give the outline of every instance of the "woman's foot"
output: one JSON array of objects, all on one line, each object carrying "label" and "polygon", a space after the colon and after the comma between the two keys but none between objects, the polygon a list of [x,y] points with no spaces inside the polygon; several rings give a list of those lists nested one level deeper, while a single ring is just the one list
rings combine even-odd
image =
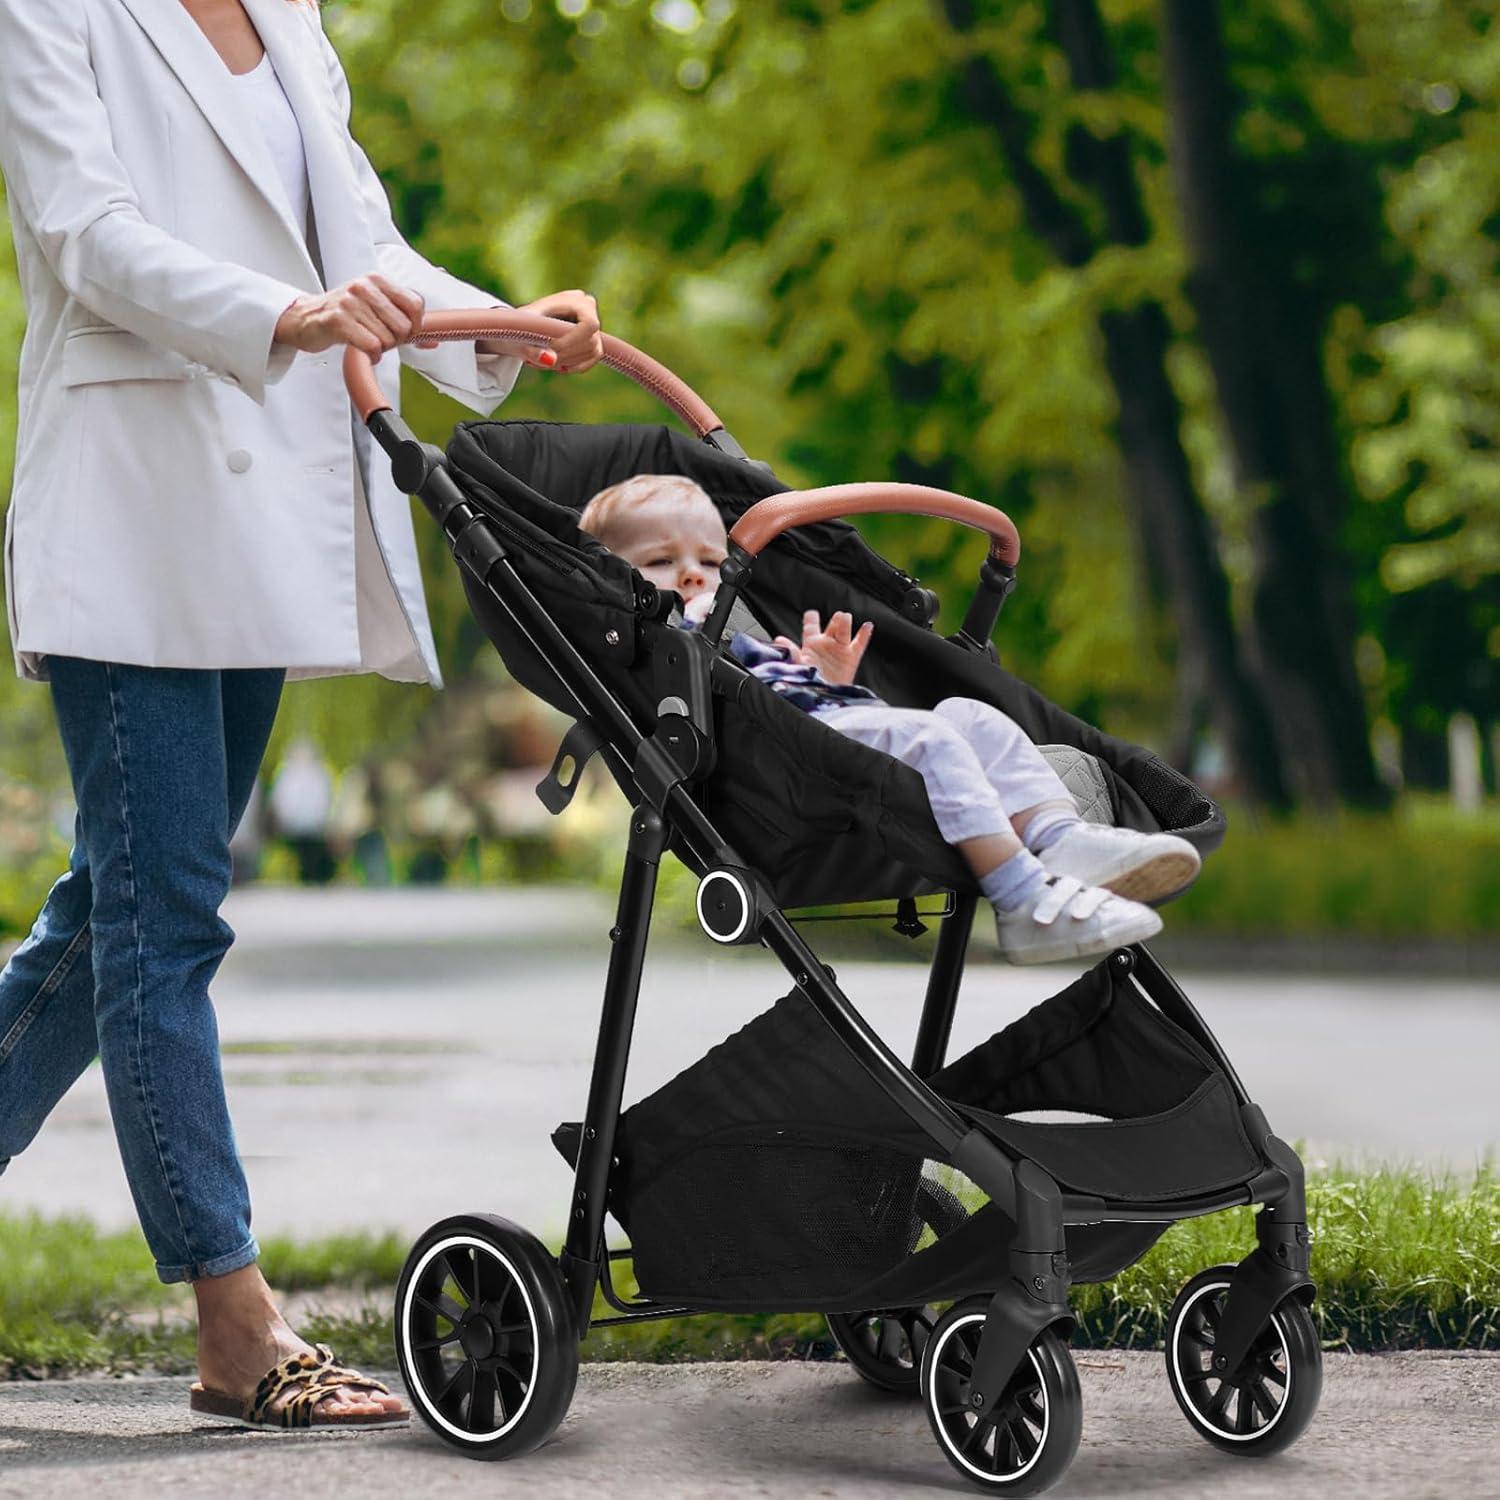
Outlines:
[{"label": "woman's foot", "polygon": [[[316,1357],[316,1351],[285,1322],[257,1266],[252,1265],[222,1277],[205,1277],[193,1283],[198,1305],[198,1366],[203,1387],[249,1403],[261,1379],[278,1363],[303,1352]],[[409,1414],[400,1397],[345,1385],[320,1400],[313,1409],[320,1419],[386,1416],[395,1419]],[[266,1415],[273,1415],[295,1392],[289,1388],[272,1403]]]},{"label": "woman's foot", "polygon": [[1132,901],[1159,901],[1184,889],[1195,879],[1202,862],[1194,846],[1178,836],[1079,822],[1036,856],[1050,874],[1069,877],[1087,886],[1102,886]]},{"label": "woman's foot", "polygon": [[996,909],[997,936],[1003,957],[1015,964],[1032,964],[1100,954],[1150,938],[1162,929],[1162,919],[1150,908],[1065,876],[1051,876],[1027,899],[1012,910]]}]

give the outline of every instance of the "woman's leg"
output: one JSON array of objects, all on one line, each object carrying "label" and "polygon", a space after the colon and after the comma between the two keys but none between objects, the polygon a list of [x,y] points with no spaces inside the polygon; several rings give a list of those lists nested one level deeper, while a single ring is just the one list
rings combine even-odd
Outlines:
[{"label": "woman's leg", "polygon": [[[257,1264],[251,1264],[227,1274],[201,1277],[193,1282],[198,1314],[198,1357],[200,1378],[206,1387],[241,1397],[248,1396],[264,1373],[280,1360],[312,1349],[284,1320]],[[279,701],[282,674],[225,671],[221,674],[228,789],[236,827],[250,796]],[[379,1408],[398,1413],[403,1407],[400,1398],[347,1389],[317,1404],[324,1415],[367,1414]]]},{"label": "woman's leg", "polygon": [[[68,870],[54,885],[28,937],[16,950],[0,975],[0,1171],[29,1143],[61,1097],[98,1053],[90,919],[93,894],[80,817],[75,818],[75,837]],[[225,732],[228,833],[232,836],[251,794],[280,697],[283,671],[224,672],[222,699]],[[70,666],[65,660],[62,672],[74,688]]]},{"label": "woman's leg", "polygon": [[50,663],[54,701],[79,808],[79,819],[93,890],[91,919],[97,1037],[115,1131],[142,1226],[164,1282],[232,1271],[253,1261],[258,1251],[250,1232],[248,1195],[224,1098],[217,1027],[207,989],[234,935],[217,913],[229,887],[229,774],[220,674],[55,658]]},{"label": "woman's leg", "polygon": [[[93,887],[92,922],[97,1033],[117,1139],[143,1227],[163,1281],[192,1280],[198,1299],[200,1367],[205,1383],[245,1398],[273,1362],[309,1348],[283,1321],[258,1270],[247,1189],[225,1101],[214,1013],[207,989],[234,935],[218,913],[231,879],[227,840],[245,805],[274,719],[283,673],[194,671],[52,659],[53,694],[73,777]],[[328,1400],[324,1409],[368,1410],[389,1400]]]},{"label": "woman's leg", "polygon": [[0,1173],[32,1140],[54,1106],[97,1053],[90,927],[91,882],[81,834],[75,823],[75,840],[67,871],[54,883],[30,932],[0,972]]}]

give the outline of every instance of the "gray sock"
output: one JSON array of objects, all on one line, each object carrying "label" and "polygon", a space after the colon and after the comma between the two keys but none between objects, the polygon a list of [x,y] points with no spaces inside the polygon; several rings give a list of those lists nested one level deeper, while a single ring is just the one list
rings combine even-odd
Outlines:
[{"label": "gray sock", "polygon": [[1047,879],[1047,871],[1033,853],[1023,848],[979,880],[979,885],[984,895],[998,911],[1013,911],[1034,896]]},{"label": "gray sock", "polygon": [[1041,853],[1074,827],[1080,825],[1083,821],[1072,804],[1045,806],[1030,819],[1022,836],[1026,847],[1034,853]]}]

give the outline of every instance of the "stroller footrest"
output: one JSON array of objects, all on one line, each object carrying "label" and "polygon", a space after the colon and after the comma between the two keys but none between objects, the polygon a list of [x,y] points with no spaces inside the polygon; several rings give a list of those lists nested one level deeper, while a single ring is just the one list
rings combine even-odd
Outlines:
[{"label": "stroller footrest", "polygon": [[1081,1123],[1043,1123],[1020,1120],[968,1105],[958,1108],[1008,1148],[1038,1163],[1066,1189],[1119,1201],[1153,1201],[1202,1195],[1249,1181],[1262,1166],[1243,1129],[1236,1101],[1224,1076],[1215,1072],[1184,1101],[1166,1112],[1140,1118]]}]

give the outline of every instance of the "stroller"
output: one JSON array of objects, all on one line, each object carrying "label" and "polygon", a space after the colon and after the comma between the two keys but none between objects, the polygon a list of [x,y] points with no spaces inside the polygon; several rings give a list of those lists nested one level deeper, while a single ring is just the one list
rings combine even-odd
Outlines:
[{"label": "stroller", "polygon": [[[794,635],[804,609],[847,610],[877,626],[861,678],[889,703],[925,708],[956,694],[998,705],[1055,761],[1090,816],[1143,830],[1172,830],[1208,854],[1224,834],[1219,808],[1169,765],[1066,714],[1000,666],[990,638],[1016,575],[1016,528],[994,507],[922,485],[862,484],[793,493],[739,447],[707,405],[658,362],[609,337],[604,361],[659,397],[690,429],[479,420],[458,425],[445,452],[417,440],[381,395],[369,358],[350,348],[343,370],[358,413],[390,458],[397,486],[420,497],[450,541],[473,612],[518,681],[575,718],[538,793],[553,814],[566,809],[586,764],[597,754],[633,807],[591,1082],[583,1117],[552,1136],[575,1174],[561,1254],[506,1219],[472,1212],[434,1224],[411,1249],[398,1285],[394,1324],[400,1368],[421,1418],[445,1441],[472,1458],[510,1458],[544,1443],[567,1413],[589,1328],[715,1311],[820,1311],[853,1370],[877,1388],[919,1396],[943,1456],[967,1479],[992,1493],[1037,1494],[1065,1472],[1081,1439],[1081,1387],[1068,1349],[1070,1284],[1104,1280],[1136,1262],[1175,1221],[1255,1203],[1257,1247],[1238,1264],[1208,1267],[1184,1286],[1166,1324],[1167,1379],[1192,1428],[1227,1453],[1264,1455],[1289,1445],[1309,1423],[1322,1391],[1302,1163],[1272,1131],[1189,999],[1144,945],[1118,951],[964,1057],[946,1057],[978,894],[972,875],[937,832],[918,773],[791,707],[719,649],[732,602],[741,597],[772,631]],[[790,992],[663,1087],[622,1111],[624,1081],[659,862],[669,849],[697,875],[697,920],[713,943],[764,945],[791,976]],[[678,596],[654,587],[575,524],[595,491],[638,472],[686,474],[710,493],[731,532],[714,611],[699,633],[667,622]],[[832,904],[893,903],[899,931],[920,933],[917,898],[946,898],[910,1065],[885,1045],[802,935],[793,911]],[[870,549],[844,516],[873,510],[938,515],[986,531],[991,542],[962,629],[947,639],[932,630],[937,597]],[[572,325],[502,309],[430,314],[417,336],[547,345]],[[606,1214],[627,1232],[629,1248],[608,1247]],[[631,1262],[638,1293],[615,1285],[619,1262]]]}]

